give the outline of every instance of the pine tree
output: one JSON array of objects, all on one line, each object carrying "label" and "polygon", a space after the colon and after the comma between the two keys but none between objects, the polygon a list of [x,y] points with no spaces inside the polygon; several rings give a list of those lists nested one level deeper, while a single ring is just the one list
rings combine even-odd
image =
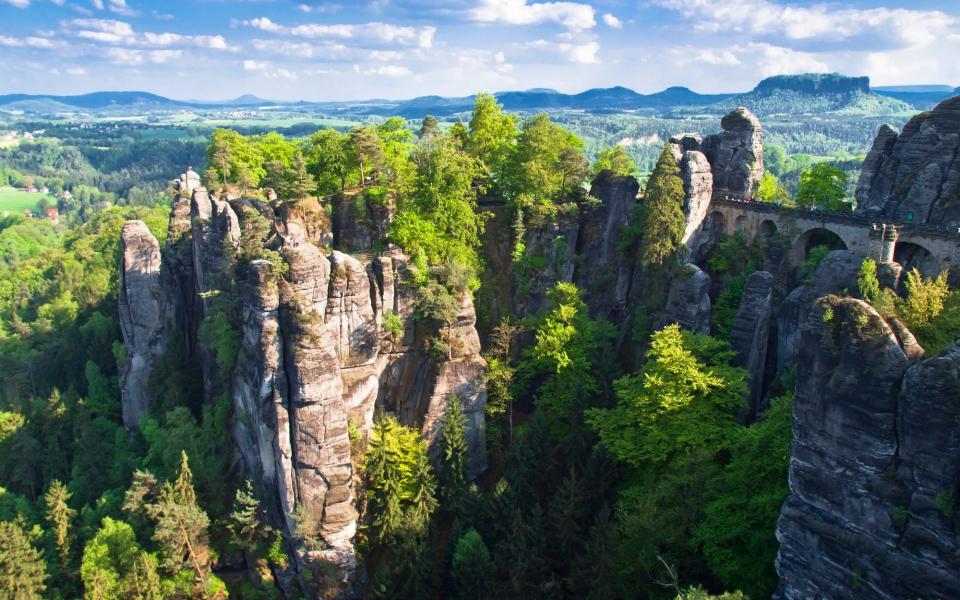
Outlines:
[{"label": "pine tree", "polygon": [[862,262],[858,275],[858,287],[860,292],[861,298],[869,303],[875,303],[878,299],[880,295],[880,285],[877,276],[877,267],[876,263],[873,259],[867,258]]},{"label": "pine tree", "polygon": [[260,504],[254,493],[253,486],[250,480],[245,480],[243,486],[237,490],[234,501],[234,505],[230,517],[229,528],[240,543],[248,546],[260,538],[263,533]]},{"label": "pine tree", "polygon": [[50,485],[44,497],[45,511],[45,517],[51,528],[54,543],[57,549],[61,566],[65,568],[69,560],[70,548],[70,532],[71,522],[76,515],[76,511],[67,504],[71,496],[66,486],[58,480],[54,480]]},{"label": "pine tree", "polygon": [[444,506],[454,514],[458,514],[461,508],[467,492],[467,452],[468,448],[465,433],[465,420],[460,399],[454,395],[450,399],[446,416],[440,432],[442,453],[440,468],[440,490],[444,502]]},{"label": "pine tree", "polygon": [[440,133],[439,124],[436,118],[432,115],[426,115],[422,121],[422,125],[418,133],[418,138],[429,140]]},{"label": "pine tree", "polygon": [[350,136],[351,147],[358,163],[360,171],[361,187],[365,190],[367,176],[372,174],[379,166],[384,159],[379,137],[376,128],[369,126],[358,126],[351,131]]},{"label": "pine tree", "polygon": [[413,490],[410,508],[408,512],[408,524],[412,531],[419,535],[423,533],[429,524],[430,518],[438,506],[438,502],[436,498],[436,481],[427,454],[424,452],[418,455],[413,474]]},{"label": "pine tree", "polygon": [[125,587],[130,598],[137,600],[162,600],[163,596],[160,579],[157,569],[157,560],[155,556],[144,551],[140,551],[132,568],[125,582]]},{"label": "pine tree", "polygon": [[555,571],[562,572],[572,556],[578,555],[581,550],[582,531],[578,521],[582,516],[582,494],[575,472],[571,471],[570,475],[564,479],[550,503],[547,515],[549,538],[549,553],[553,561]]},{"label": "pine tree", "polygon": [[648,181],[647,188],[643,198],[643,213],[642,233],[643,245],[641,263],[645,266],[661,266],[680,249],[685,225],[683,209],[684,194],[683,183],[679,176],[679,167],[672,153],[670,144],[666,144]]},{"label": "pine tree", "polygon": [[290,175],[292,190],[297,199],[302,201],[316,185],[313,177],[307,169],[307,165],[302,151],[298,149],[291,165],[291,171]]},{"label": "pine tree", "polygon": [[465,600],[470,599],[483,600],[487,599],[494,573],[493,564],[488,550],[484,541],[477,531],[471,528],[458,539],[452,561],[452,577],[457,598]]},{"label": "pine tree", "polygon": [[21,600],[39,600],[45,591],[46,567],[41,554],[34,546],[30,536],[19,522],[0,522],[0,597]]},{"label": "pine tree", "polygon": [[204,582],[209,574],[207,528],[210,520],[197,503],[186,451],[182,451],[180,468],[177,480],[164,483],[154,504],[147,504],[147,513],[155,523],[153,539],[160,546],[164,567],[172,573],[178,573],[185,565],[193,569],[199,582]]}]

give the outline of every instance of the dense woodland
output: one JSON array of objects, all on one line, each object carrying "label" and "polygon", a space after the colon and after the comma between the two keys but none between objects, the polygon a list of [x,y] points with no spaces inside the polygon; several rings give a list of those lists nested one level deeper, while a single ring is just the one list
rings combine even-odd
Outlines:
[{"label": "dense woodland", "polygon": [[[408,252],[417,271],[418,317],[448,324],[456,315],[456,293],[483,294],[485,213],[478,209],[479,198],[501,198],[512,211],[515,233],[597,201],[588,194],[589,181],[602,170],[634,175],[650,170],[622,253],[642,245],[639,261],[656,276],[645,311],[654,310],[670,277],[682,268],[683,191],[676,163],[661,143],[642,166],[620,145],[608,142],[588,153],[584,140],[542,114],[523,118],[504,113],[491,96],[480,96],[468,120],[450,125],[429,117],[415,127],[398,118],[345,131],[323,129],[303,138],[216,129],[207,140],[108,139],[98,133],[73,146],[50,140],[21,145],[0,154],[7,177],[35,177],[60,186],[84,186],[126,201],[108,208],[80,205],[69,226],[12,216],[0,222],[0,588],[0,596],[20,598],[279,598],[269,567],[288,561],[280,535],[270,527],[254,493],[232,460],[230,400],[203,405],[197,375],[172,362],[156,379],[157,407],[137,432],[122,427],[116,362],[124,360],[116,313],[118,235],[125,219],[143,219],[163,244],[170,200],[156,184],[189,164],[204,165],[204,185],[264,198],[270,188],[285,202],[344,193],[397,206],[387,238]],[[672,325],[657,331],[639,313],[629,334],[642,353],[633,369],[615,355],[618,333],[609,322],[592,318],[580,289],[562,282],[549,291],[549,307],[539,314],[487,324],[489,470],[477,481],[469,481],[463,417],[456,399],[443,426],[439,464],[430,463],[421,433],[380,414],[368,439],[360,439],[366,510],[358,540],[370,598],[766,598],[774,591],[775,522],[787,490],[792,384],[788,373],[770,386],[768,411],[748,426],[738,416],[744,405],[745,371],[732,366],[728,332],[747,276],[777,249],[736,236],[723,240],[710,260],[710,272],[720,283],[712,336],[694,335]],[[860,293],[885,313],[900,316],[928,348],[937,349],[960,334],[960,296],[941,279],[909,275],[906,299],[879,288],[875,263],[863,262]],[[813,164],[773,149],[759,196],[768,201],[849,209],[847,173],[827,163]],[[230,370],[236,359],[236,324],[229,315],[211,327],[221,368]],[[263,256],[264,226],[246,221],[236,268]],[[536,259],[515,234],[512,266],[517,277]],[[797,276],[808,277],[828,249],[815,248]],[[237,570],[243,556],[257,566],[253,573]],[[798,172],[794,188],[776,178]],[[442,359],[443,336],[432,341]]]}]

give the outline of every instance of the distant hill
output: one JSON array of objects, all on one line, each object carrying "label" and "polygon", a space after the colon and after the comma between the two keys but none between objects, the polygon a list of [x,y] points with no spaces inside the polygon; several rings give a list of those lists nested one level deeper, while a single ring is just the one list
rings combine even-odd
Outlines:
[{"label": "distant hill", "polygon": [[907,85],[885,86],[873,86],[871,90],[881,93],[887,92],[902,93],[952,93],[956,90],[951,86],[942,84],[935,84],[931,85]]},{"label": "distant hill", "polygon": [[175,106],[183,103],[151,93],[135,91],[123,91],[119,92],[97,92],[83,95],[67,96],[14,94],[0,96],[0,106],[16,103],[35,102],[50,102],[69,107],[88,109],[100,109],[116,107]]},{"label": "distant hill", "polygon": [[759,115],[786,114],[815,114],[832,112],[848,114],[883,115],[909,111],[914,107],[903,101],[871,90],[868,77],[850,77],[835,73],[825,74],[807,74],[775,76],[762,80],[751,92],[734,97],[731,102],[748,108]]}]

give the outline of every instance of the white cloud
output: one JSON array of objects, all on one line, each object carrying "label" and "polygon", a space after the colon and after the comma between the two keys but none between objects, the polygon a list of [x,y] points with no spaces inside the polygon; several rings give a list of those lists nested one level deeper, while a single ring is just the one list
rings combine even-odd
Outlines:
[{"label": "white cloud", "polygon": [[30,0],[3,0],[5,3],[18,8],[26,8],[30,6]]},{"label": "white cloud", "polygon": [[578,31],[590,29],[596,25],[593,7],[588,4],[564,1],[556,2],[530,3],[526,0],[480,0],[479,5],[468,12],[469,19],[483,23],[501,23],[513,25],[533,25],[549,23],[560,25],[568,29]]},{"label": "white cloud", "polygon": [[411,76],[413,72],[406,67],[397,65],[382,65],[371,67],[362,67],[359,65],[354,65],[354,72],[358,74],[370,76],[400,77]]},{"label": "white cloud", "polygon": [[140,50],[124,48],[112,47],[105,49],[105,56],[112,62],[116,64],[136,66],[146,63],[155,64],[165,64],[181,58],[184,53],[180,50]]},{"label": "white cloud", "polygon": [[0,46],[13,47],[25,47],[45,49],[52,48],[59,45],[48,39],[32,36],[21,38],[0,35]]},{"label": "white cloud", "polygon": [[153,33],[147,32],[143,34],[143,43],[147,45],[154,46],[187,45],[213,49],[225,50],[229,48],[224,37],[219,35],[211,36],[188,36],[172,33]]},{"label": "white cloud", "polygon": [[[569,62],[584,64],[597,64],[600,62],[597,55],[600,49],[599,43],[595,41],[585,41],[579,42],[569,41],[551,42],[541,38],[536,40],[517,45],[520,49],[531,50],[538,50],[560,54],[566,57]],[[561,37],[561,40],[566,40],[571,38]]]},{"label": "white cloud", "polygon": [[262,61],[247,59],[242,62],[245,71],[258,73],[270,79],[284,79],[292,81],[298,79],[297,74],[285,68],[280,68],[267,61]]},{"label": "white cloud", "polygon": [[75,19],[70,23],[77,37],[106,43],[123,44],[133,43],[135,36],[133,29],[128,23],[120,21],[107,19],[95,19],[84,18]]},{"label": "white cloud", "polygon": [[109,10],[114,13],[124,16],[135,16],[139,14],[138,12],[127,5],[125,0],[109,0]]},{"label": "white cloud", "polygon": [[603,22],[608,26],[617,29],[621,29],[623,25],[622,21],[614,15],[610,13],[605,13],[602,17]]},{"label": "white cloud", "polygon": [[789,6],[768,0],[654,0],[660,5],[679,12],[693,21],[697,29],[714,32],[727,31],[746,32],[783,46],[819,44],[812,49],[823,51],[831,48],[823,44],[846,44],[848,49],[856,49],[858,44],[864,46],[904,47],[931,43],[955,30],[960,23],[957,18],[940,11],[882,7],[865,9],[837,7],[826,3],[807,6]]},{"label": "white cloud", "polygon": [[233,50],[222,35],[205,35],[193,36],[166,32],[162,33],[145,32],[141,34],[136,32],[129,23],[110,19],[102,19],[82,18],[74,19],[65,25],[65,30],[80,38],[107,44],[120,44],[128,46],[157,47],[186,46],[220,50]]},{"label": "white cloud", "polygon": [[98,10],[104,10],[104,5],[103,0],[91,0],[91,4]]},{"label": "white cloud", "polygon": [[87,70],[82,67],[71,67],[66,69],[67,74],[74,76],[82,76],[87,74]]},{"label": "white cloud", "polygon": [[364,24],[304,24],[293,26],[287,26],[276,23],[266,17],[261,17],[243,21],[242,24],[268,33],[313,39],[328,38],[353,39],[366,42],[407,45],[427,49],[432,46],[436,28],[432,26],[419,27],[401,26],[379,22],[372,22]]},{"label": "white cloud", "polygon": [[713,65],[723,65],[730,66],[740,64],[740,61],[732,51],[725,49],[719,50],[703,50],[696,54],[696,61]]}]

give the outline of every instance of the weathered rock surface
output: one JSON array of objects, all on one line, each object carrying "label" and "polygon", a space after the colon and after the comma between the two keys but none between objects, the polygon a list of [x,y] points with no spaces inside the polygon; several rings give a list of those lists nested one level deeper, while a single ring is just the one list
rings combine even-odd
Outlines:
[{"label": "weathered rock surface", "polygon": [[[234,198],[240,217],[228,203],[211,196],[189,172],[173,185],[179,192],[172,205],[167,248],[161,261],[160,246],[141,221],[129,221],[123,230],[119,306],[128,359],[121,366],[125,423],[134,427],[150,405],[147,380],[169,341],[183,344],[188,360],[200,362],[207,401],[229,392],[235,408],[232,433],[244,472],[252,479],[269,517],[296,547],[292,568],[304,583],[332,574],[341,595],[349,595],[357,564],[352,542],[358,527],[354,485],[354,462],[348,430],[351,423],[362,433],[370,430],[376,406],[396,414],[404,424],[420,428],[434,453],[438,450],[437,435],[452,395],[460,397],[467,420],[471,473],[475,477],[486,467],[484,426],[486,391],[474,306],[469,296],[462,297],[460,314],[450,329],[450,360],[433,358],[424,351],[423,340],[436,333],[428,322],[415,320],[416,291],[406,257],[396,248],[366,264],[340,251],[326,252],[333,240],[322,207],[296,203],[264,204]],[[241,337],[234,372],[221,374],[212,341],[197,333],[205,317],[225,309],[220,303],[235,303]],[[259,213],[275,228],[266,244],[279,251],[287,271],[280,277],[273,262],[258,259],[236,266],[242,219]],[[383,321],[387,310],[400,319],[401,331],[387,331]]]},{"label": "weathered rock surface", "polygon": [[794,435],[790,467],[790,495],[783,507],[776,534],[781,545],[776,564],[781,581],[778,597],[789,599],[826,598],[951,598],[960,596],[960,545],[952,505],[947,501],[960,485],[960,346],[912,367],[894,332],[870,306],[856,299],[829,296],[819,300],[803,323],[794,407]]},{"label": "weathered rock surface", "polygon": [[744,287],[738,312],[731,325],[730,338],[731,345],[737,353],[736,363],[748,371],[748,407],[744,418],[751,423],[763,409],[764,374],[766,363],[773,299],[773,275],[765,271],[758,271],[751,274]]},{"label": "weathered rock surface", "polygon": [[585,209],[581,216],[576,247],[581,260],[575,270],[574,277],[581,289],[593,313],[616,321],[626,306],[631,276],[631,265],[629,260],[618,252],[622,228],[629,223],[632,209],[636,204],[639,185],[633,176],[620,176],[605,170],[593,181],[590,194],[601,200],[600,206]]},{"label": "weathered rock surface", "polygon": [[691,150],[684,153],[680,164],[685,196],[684,201],[685,228],[682,240],[690,252],[691,256],[697,255],[700,247],[708,242],[710,232],[703,227],[709,209],[713,191],[713,176],[710,164],[705,155],[698,151]]},{"label": "weathered rock surface", "polygon": [[758,120],[748,109],[740,107],[725,115],[721,121],[722,133],[705,137],[699,150],[707,157],[712,168],[714,185],[713,198],[728,196],[739,198],[749,197],[762,178],[764,172],[762,128]]},{"label": "weathered rock surface", "polygon": [[856,191],[858,210],[878,213],[899,220],[946,225],[960,224],[960,95],[942,102],[931,111],[918,114],[907,123],[899,135],[888,126],[881,127],[866,159]]},{"label": "weathered rock surface", "polygon": [[688,263],[682,267],[681,272],[671,283],[666,304],[663,310],[657,317],[657,329],[673,323],[679,324],[682,328],[695,333],[709,334],[710,328],[711,303],[709,295],[710,283],[710,276],[695,265]]},{"label": "weathered rock surface", "polygon": [[783,371],[796,365],[801,343],[801,328],[817,299],[830,294],[856,295],[858,291],[857,276],[864,257],[854,252],[845,250],[832,252],[825,257],[807,283],[794,289],[782,302],[777,317],[777,371]]},{"label": "weathered rock surface", "polygon": [[161,256],[159,243],[143,221],[128,221],[122,228],[120,248],[120,277],[118,293],[119,319],[127,358],[119,367],[122,401],[123,422],[126,427],[136,427],[141,419],[148,411],[151,403],[148,388],[150,375],[165,347],[165,333],[167,304],[161,284]]}]

